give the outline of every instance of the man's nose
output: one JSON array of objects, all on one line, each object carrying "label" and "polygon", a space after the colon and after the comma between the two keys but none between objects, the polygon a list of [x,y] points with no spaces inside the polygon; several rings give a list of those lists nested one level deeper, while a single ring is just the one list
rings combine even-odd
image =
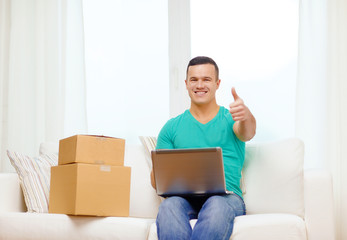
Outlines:
[{"label": "man's nose", "polygon": [[203,81],[202,80],[198,80],[197,87],[198,88],[203,88],[204,86],[203,85]]}]

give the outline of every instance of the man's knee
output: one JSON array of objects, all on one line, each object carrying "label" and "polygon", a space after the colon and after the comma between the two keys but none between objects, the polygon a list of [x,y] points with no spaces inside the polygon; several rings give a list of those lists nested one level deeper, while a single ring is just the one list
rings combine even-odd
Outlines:
[{"label": "man's knee", "polygon": [[159,212],[165,211],[174,211],[181,207],[181,206],[185,204],[186,200],[183,198],[174,196],[166,199],[160,204],[159,208]]},{"label": "man's knee", "polygon": [[207,199],[205,203],[208,206],[212,208],[225,208],[227,206],[227,202],[226,202],[225,198],[221,197],[223,196],[216,195],[214,196],[212,196]]},{"label": "man's knee", "polygon": [[[212,218],[224,218],[227,216],[233,218],[234,215],[233,208],[229,206],[225,198],[221,197],[223,196],[213,196],[207,199],[203,206],[202,211],[203,212],[205,212],[206,216],[208,216]],[[200,215],[202,214],[200,211]]]}]

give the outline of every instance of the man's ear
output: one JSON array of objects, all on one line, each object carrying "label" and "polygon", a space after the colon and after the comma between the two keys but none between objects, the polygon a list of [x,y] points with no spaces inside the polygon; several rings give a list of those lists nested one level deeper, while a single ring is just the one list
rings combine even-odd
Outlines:
[{"label": "man's ear", "polygon": [[185,81],[184,79],[186,86],[187,91],[188,89],[188,85],[187,87],[188,81],[186,78]]},{"label": "man's ear", "polygon": [[218,79],[217,82],[217,88],[218,90],[221,82],[221,79]]}]

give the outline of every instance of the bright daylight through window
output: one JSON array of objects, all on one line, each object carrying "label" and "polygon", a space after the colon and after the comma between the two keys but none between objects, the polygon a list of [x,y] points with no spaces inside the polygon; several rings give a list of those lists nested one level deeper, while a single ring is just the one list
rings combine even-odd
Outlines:
[{"label": "bright daylight through window", "polygon": [[168,42],[167,5],[166,1],[158,0],[151,1],[133,0],[99,1],[83,0],[84,15],[87,93],[87,106],[88,130],[90,134],[101,134],[116,137],[125,138],[128,144],[138,142],[138,135],[156,135],[169,116],[169,84],[168,61]]},{"label": "bright daylight through window", "polygon": [[241,1],[233,0],[191,0],[191,35],[192,57],[199,55],[206,55],[215,59],[220,68],[221,85],[217,94],[217,99],[220,105],[228,106],[232,100],[231,87],[235,86],[239,95],[251,109],[257,120],[257,133],[254,141],[272,140],[294,136],[295,112],[295,94],[297,69],[299,0],[293,0],[245,0]]},{"label": "bright daylight through window", "polygon": [[[170,115],[169,96],[169,87],[168,26],[168,2],[160,0],[149,1],[135,0],[99,1],[83,0],[84,14],[87,92],[88,130],[90,134],[100,134],[125,138],[129,143],[138,141],[138,135],[156,136]],[[241,1],[231,0],[190,0],[191,28],[191,57],[206,55],[215,59],[220,68],[221,86],[217,93],[218,104],[228,107],[233,99],[230,92],[232,86],[236,86],[236,91],[250,108],[257,120],[257,134],[253,141],[272,140],[295,136],[295,96],[297,65],[298,18],[299,0],[245,0]]]}]

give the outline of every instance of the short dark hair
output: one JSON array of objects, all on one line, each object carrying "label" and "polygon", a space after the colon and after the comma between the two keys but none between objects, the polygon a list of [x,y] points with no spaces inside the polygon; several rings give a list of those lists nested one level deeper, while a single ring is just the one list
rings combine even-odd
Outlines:
[{"label": "short dark hair", "polygon": [[217,81],[219,78],[219,70],[218,66],[215,61],[211,58],[204,56],[197,56],[189,61],[186,71],[186,75],[188,75],[188,70],[190,66],[200,65],[205,64],[210,64],[214,65],[216,73]]}]

